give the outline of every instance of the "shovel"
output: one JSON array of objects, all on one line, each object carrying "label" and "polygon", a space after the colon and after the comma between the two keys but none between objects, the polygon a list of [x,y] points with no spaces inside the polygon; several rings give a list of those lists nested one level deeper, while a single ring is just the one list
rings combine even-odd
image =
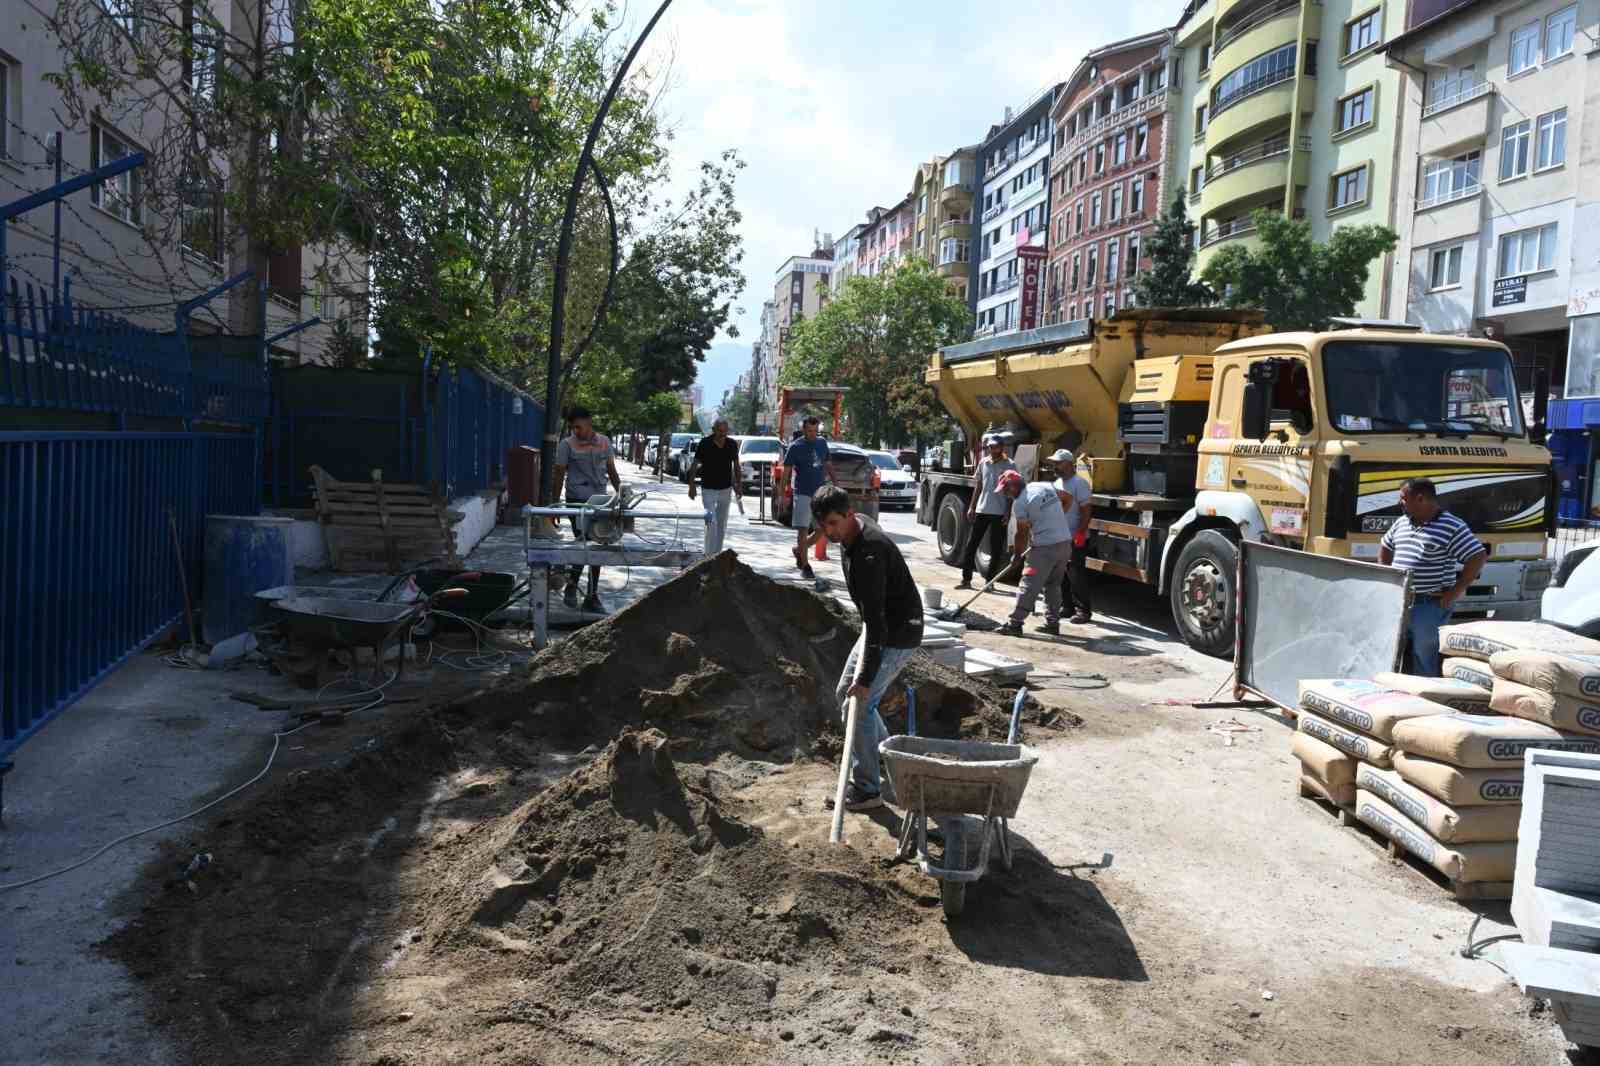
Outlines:
[{"label": "shovel", "polygon": [[959,605],[951,605],[935,613],[935,617],[941,621],[952,621],[956,619],[974,602],[981,596],[986,593],[1003,577],[1007,576],[1020,564],[1025,561],[1032,548],[1015,558],[1000,572],[971,597]]}]

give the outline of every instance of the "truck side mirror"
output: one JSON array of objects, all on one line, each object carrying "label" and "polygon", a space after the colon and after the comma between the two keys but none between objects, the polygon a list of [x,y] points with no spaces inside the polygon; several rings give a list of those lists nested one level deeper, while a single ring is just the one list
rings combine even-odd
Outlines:
[{"label": "truck side mirror", "polygon": [[1246,381],[1243,390],[1241,420],[1238,435],[1243,439],[1265,440],[1269,431],[1269,425],[1266,387],[1254,379]]},{"label": "truck side mirror", "polygon": [[1528,433],[1530,442],[1536,445],[1545,445],[1547,438],[1547,424],[1550,383],[1550,369],[1541,363],[1535,366],[1532,377],[1533,405],[1533,420]]}]

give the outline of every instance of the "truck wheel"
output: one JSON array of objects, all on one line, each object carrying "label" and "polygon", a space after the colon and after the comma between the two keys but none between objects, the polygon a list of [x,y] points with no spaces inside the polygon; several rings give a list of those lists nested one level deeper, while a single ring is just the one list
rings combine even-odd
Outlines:
[{"label": "truck wheel", "polygon": [[1206,654],[1221,657],[1231,657],[1234,649],[1236,616],[1235,590],[1238,561],[1237,547],[1223,534],[1215,530],[1201,530],[1185,545],[1176,563],[1170,590],[1172,613],[1180,634],[1188,645]]},{"label": "truck wheel", "polygon": [[956,492],[945,494],[939,505],[935,523],[935,528],[939,554],[942,561],[951,566],[961,566],[961,555],[968,529],[964,502]]}]

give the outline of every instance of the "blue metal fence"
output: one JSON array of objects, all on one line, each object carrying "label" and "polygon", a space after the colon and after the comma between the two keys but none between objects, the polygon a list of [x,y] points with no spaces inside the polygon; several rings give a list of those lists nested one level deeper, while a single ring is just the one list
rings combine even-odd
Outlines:
[{"label": "blue metal fence", "polygon": [[506,480],[507,451],[518,445],[538,446],[544,427],[544,410],[530,395],[482,371],[470,367],[452,368],[436,365],[431,353],[424,361],[422,397],[423,401],[422,480],[449,498],[474,492]]},{"label": "blue metal fence", "polygon": [[72,306],[69,288],[60,300],[13,283],[0,301],[0,760],[109,672],[183,615],[179,556],[192,598],[199,597],[205,514],[259,514],[261,454],[259,421],[267,405],[266,375],[260,362],[221,351],[191,353],[183,338],[139,328],[108,315]]}]

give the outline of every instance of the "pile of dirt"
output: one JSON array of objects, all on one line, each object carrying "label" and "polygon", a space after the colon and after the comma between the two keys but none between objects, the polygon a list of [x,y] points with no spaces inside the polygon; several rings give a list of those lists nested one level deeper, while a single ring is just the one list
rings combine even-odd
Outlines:
[{"label": "pile of dirt", "polygon": [[[779,761],[835,753],[840,722],[833,689],[860,631],[857,622],[833,599],[761,576],[728,551],[703,561],[625,609],[543,652],[523,675],[461,704],[461,714],[495,721],[532,712],[540,732],[569,743],[604,743],[623,728],[646,726],[662,729],[680,754],[706,755],[726,751],[745,758]],[[879,708],[893,732],[903,729],[907,685],[915,690],[919,734],[1003,740],[1011,714],[1008,694],[996,686],[972,681],[924,656],[911,663]],[[1049,727],[1075,726],[1077,720],[1029,701],[1023,721]]]}]

